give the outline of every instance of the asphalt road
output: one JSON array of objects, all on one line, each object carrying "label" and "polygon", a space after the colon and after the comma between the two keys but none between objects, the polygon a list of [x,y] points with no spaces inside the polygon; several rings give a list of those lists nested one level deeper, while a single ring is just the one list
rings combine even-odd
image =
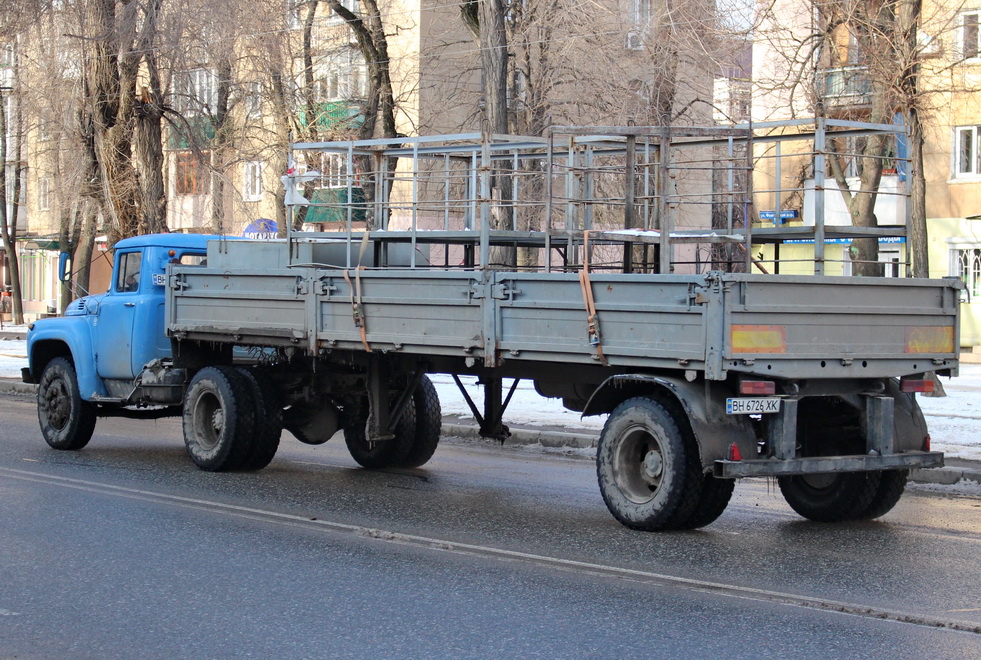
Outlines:
[{"label": "asphalt road", "polygon": [[273,465],[255,474],[211,474],[198,471],[184,454],[178,421],[101,420],[90,446],[78,453],[49,450],[38,433],[33,398],[0,394],[0,658],[351,657],[760,657],[981,657],[981,498],[913,489],[883,521],[829,526],[800,520],[767,481],[742,481],[727,512],[704,531],[650,535],[624,529],[607,513],[597,490],[591,461],[448,440],[424,469],[376,472],[358,469],[337,439],[317,448],[300,444],[287,434]]}]

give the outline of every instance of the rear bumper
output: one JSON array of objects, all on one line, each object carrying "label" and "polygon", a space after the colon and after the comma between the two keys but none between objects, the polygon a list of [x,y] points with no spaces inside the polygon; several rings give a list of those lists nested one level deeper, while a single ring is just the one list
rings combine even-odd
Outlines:
[{"label": "rear bumper", "polygon": [[712,474],[719,478],[734,478],[764,476],[781,476],[806,474],[886,470],[943,467],[943,452],[908,451],[901,454],[836,456],[787,459],[788,460],[768,459],[733,461],[723,460],[715,461]]}]

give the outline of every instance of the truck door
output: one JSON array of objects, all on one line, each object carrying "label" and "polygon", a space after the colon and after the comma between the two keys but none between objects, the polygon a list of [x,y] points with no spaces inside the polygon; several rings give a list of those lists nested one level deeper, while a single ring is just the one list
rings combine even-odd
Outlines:
[{"label": "truck door", "polygon": [[97,372],[100,377],[111,379],[132,379],[135,375],[132,364],[132,351],[134,323],[141,290],[150,283],[141,281],[142,251],[117,252],[113,281],[107,294],[101,301],[94,331]]}]

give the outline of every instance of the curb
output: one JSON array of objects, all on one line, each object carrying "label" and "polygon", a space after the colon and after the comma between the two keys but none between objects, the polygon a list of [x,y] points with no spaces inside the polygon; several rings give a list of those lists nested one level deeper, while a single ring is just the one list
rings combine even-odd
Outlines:
[{"label": "curb", "polygon": [[[545,447],[560,448],[591,449],[597,447],[598,435],[594,434],[546,429],[515,428],[504,442],[504,446],[522,446],[539,444]],[[949,467],[910,470],[909,478],[910,482],[943,485],[953,485],[967,481],[981,485],[981,464],[977,467]],[[481,438],[478,426],[470,423],[444,422],[441,427],[444,435],[465,439],[494,443],[495,441]],[[35,394],[38,386],[0,377],[0,392],[9,392],[21,394]]]}]

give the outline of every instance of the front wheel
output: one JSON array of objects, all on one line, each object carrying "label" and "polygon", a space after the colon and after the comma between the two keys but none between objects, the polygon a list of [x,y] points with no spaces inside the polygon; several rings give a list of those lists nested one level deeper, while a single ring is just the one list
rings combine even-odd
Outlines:
[{"label": "front wheel", "polygon": [[82,400],[75,370],[72,364],[68,359],[60,357],[51,360],[42,372],[37,393],[38,399],[38,415],[41,432],[48,445],[55,449],[64,450],[79,450],[86,446],[92,436],[96,422],[96,409],[93,403]]},{"label": "front wheel", "polygon": [[618,521],[630,528],[648,531],[658,531],[677,528],[690,518],[701,493],[701,482],[696,445],[685,437],[683,420],[676,420],[668,407],[650,398],[636,397],[623,402],[611,414],[603,428],[597,448],[597,475],[602,496],[609,510]]}]

